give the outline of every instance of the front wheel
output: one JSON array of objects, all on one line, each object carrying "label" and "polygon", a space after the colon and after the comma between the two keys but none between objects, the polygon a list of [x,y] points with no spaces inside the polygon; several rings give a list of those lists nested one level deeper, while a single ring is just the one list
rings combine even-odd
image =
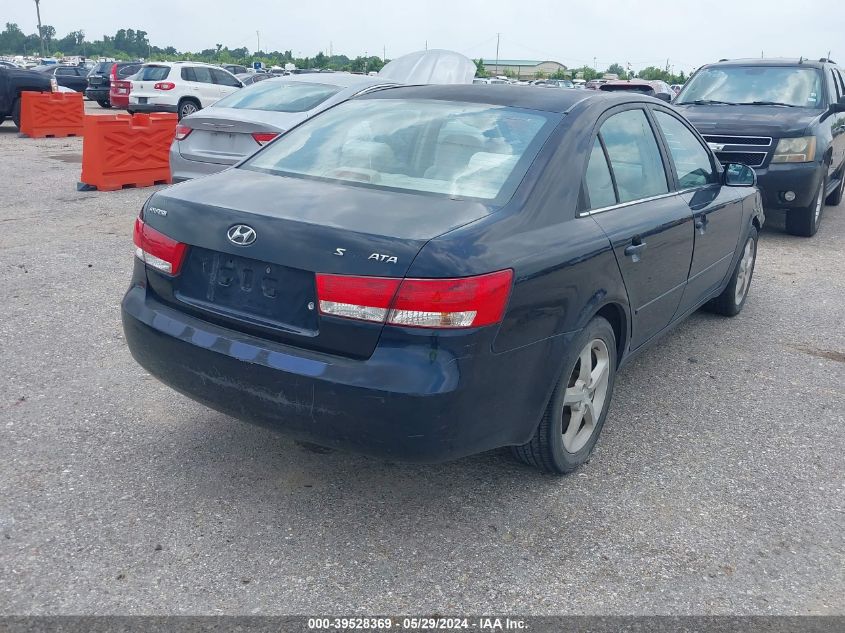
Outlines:
[{"label": "front wheel", "polygon": [[818,190],[810,206],[806,208],[792,209],[787,212],[786,221],[786,229],[788,233],[798,236],[811,237],[816,234],[820,223],[825,201],[825,194],[827,179],[823,178]]},{"label": "front wheel", "polygon": [[602,317],[595,317],[573,342],[574,357],[568,358],[542,418],[532,438],[527,444],[511,447],[516,459],[546,472],[564,474],[571,472],[588,460],[603,426],[611,400],[616,372],[616,338],[610,323]]},{"label": "front wheel", "polygon": [[757,228],[752,226],[750,230],[738,262],[724,291],[705,305],[706,310],[726,316],[734,316],[740,313],[746,301],[750,287],[756,261],[758,234]]}]

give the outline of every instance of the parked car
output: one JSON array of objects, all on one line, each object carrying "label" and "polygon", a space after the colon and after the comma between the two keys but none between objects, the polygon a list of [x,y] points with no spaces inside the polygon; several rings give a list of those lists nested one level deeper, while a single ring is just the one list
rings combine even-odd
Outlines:
[{"label": "parked car", "polygon": [[277,136],[306,119],[336,104],[368,91],[395,84],[381,78],[341,73],[327,74],[311,74],[271,79],[246,88],[221,100],[213,106],[183,119],[177,128],[170,152],[171,174],[174,182],[221,171],[243,159]]},{"label": "parked car", "polygon": [[658,80],[648,80],[634,79],[632,80],[614,80],[608,81],[600,85],[598,89],[605,92],[632,91],[654,97],[667,102],[671,101],[674,95],[670,87],[666,82]]},{"label": "parked car", "polygon": [[53,77],[49,77],[41,73],[37,73],[28,70],[0,67],[0,124],[8,118],[12,119],[15,126],[20,128],[20,122],[21,92],[25,91],[44,92],[56,91],[58,87]]},{"label": "parked car", "polygon": [[83,66],[70,66],[55,64],[37,66],[31,70],[55,79],[57,85],[66,87],[78,92],[84,92],[87,86],[87,77],[88,69]]},{"label": "parked car", "polygon": [[141,112],[176,112],[180,119],[212,104],[244,86],[234,75],[219,67],[195,62],[156,62],[144,64],[136,74],[131,77],[131,87],[127,109],[130,113]]},{"label": "parked car", "polygon": [[793,235],[812,236],[817,232],[825,204],[836,205],[841,202],[845,185],[845,73],[831,60],[781,59],[745,59],[709,64],[698,70],[675,99],[675,103],[703,134],[721,161],[743,163],[755,168],[766,208],[786,210],[786,230]]},{"label": "parked car", "polygon": [[219,66],[234,75],[251,73],[251,69],[244,65],[236,64],[223,64]]},{"label": "parked car", "polygon": [[243,86],[248,86],[261,81],[272,78],[273,75],[266,73],[243,73],[234,75],[242,82]]},{"label": "parked car", "polygon": [[132,354],[145,369],[180,392],[231,416],[274,427],[308,441],[401,459],[433,462],[504,446],[513,446],[516,457],[549,472],[567,473],[588,459],[606,418],[618,367],[704,304],[720,314],[737,315],[747,300],[763,213],[752,169],[740,164],[723,169],[694,128],[672,107],[633,93],[603,94],[524,87],[433,85],[379,89],[337,105],[295,127],[231,170],[155,192],[143,207],[134,232],[137,257],[131,285],[121,304],[125,337]]},{"label": "parked car", "polygon": [[[87,76],[88,87],[85,91],[86,98],[97,102],[102,108],[111,108],[111,85],[113,81],[125,80],[140,69],[142,62],[120,62],[98,62]],[[118,107],[125,107],[126,103],[124,103]],[[128,91],[127,93],[127,102],[128,104]]]},{"label": "parked car", "polygon": [[683,88],[683,84],[672,84],[670,87],[672,91],[675,96],[680,93],[681,89]]}]

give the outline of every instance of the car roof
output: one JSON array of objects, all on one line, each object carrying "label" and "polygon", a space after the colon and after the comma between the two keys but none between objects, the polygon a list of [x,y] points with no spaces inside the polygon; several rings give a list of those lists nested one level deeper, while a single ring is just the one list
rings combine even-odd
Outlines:
[{"label": "car roof", "polygon": [[558,113],[567,113],[575,106],[584,102],[602,100],[610,105],[617,103],[634,102],[654,103],[655,99],[637,94],[631,91],[616,92],[552,90],[536,86],[519,86],[496,84],[462,84],[455,85],[400,86],[368,93],[364,98],[391,98],[426,99],[487,104],[529,109]]},{"label": "car roof", "polygon": [[745,58],[741,59],[722,60],[705,65],[704,67],[735,66],[760,66],[764,67],[803,66],[815,68],[822,68],[826,64],[836,64],[829,60],[818,60],[803,58]]},{"label": "car roof", "polygon": [[378,76],[357,75],[349,73],[336,72],[334,73],[306,73],[273,78],[266,80],[261,83],[274,82],[304,82],[345,87],[365,87],[370,86],[396,84],[392,81]]}]

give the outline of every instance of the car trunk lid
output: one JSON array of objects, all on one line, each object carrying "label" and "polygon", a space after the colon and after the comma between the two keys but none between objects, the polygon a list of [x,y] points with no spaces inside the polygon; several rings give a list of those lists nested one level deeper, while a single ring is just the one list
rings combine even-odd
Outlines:
[{"label": "car trunk lid", "polygon": [[184,140],[177,141],[180,155],[187,160],[227,165],[234,164],[258,150],[265,141],[256,140],[255,135],[279,134],[305,119],[306,113],[287,114],[275,112],[270,113],[261,111],[211,107],[183,119],[181,124],[193,130]]},{"label": "car trunk lid", "polygon": [[[211,191],[201,180],[191,181],[153,195],[143,218],[153,229],[190,246],[180,274],[174,278],[152,271],[148,273],[150,289],[163,299],[182,310],[240,331],[302,347],[355,357],[369,357],[378,341],[383,325],[318,315],[315,273],[402,278],[421,248],[432,238],[488,214],[489,208],[480,202],[447,199],[439,196],[406,194],[235,169],[216,176]],[[246,247],[231,243],[227,232],[238,225],[245,225],[255,232],[255,241]]]}]

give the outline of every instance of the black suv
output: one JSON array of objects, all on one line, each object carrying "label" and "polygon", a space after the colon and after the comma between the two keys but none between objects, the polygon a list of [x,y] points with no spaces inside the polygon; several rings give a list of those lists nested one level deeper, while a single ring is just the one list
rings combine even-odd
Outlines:
[{"label": "black suv", "polygon": [[137,72],[142,67],[142,62],[98,62],[88,75],[85,93],[86,98],[95,101],[103,108],[110,108],[110,88],[112,80],[124,80]]},{"label": "black suv", "polygon": [[816,234],[825,203],[836,206],[841,201],[845,184],[845,75],[835,63],[827,59],[813,61],[802,59],[767,59],[725,60],[704,66],[693,75],[673,102],[698,129],[723,163],[743,163],[755,169],[766,208],[786,210],[786,226],[789,233],[808,237]]},{"label": "black suv", "polygon": [[0,125],[7,118],[11,118],[16,126],[20,127],[21,91],[50,92],[56,89],[55,79],[36,72],[15,68],[0,67]]}]

